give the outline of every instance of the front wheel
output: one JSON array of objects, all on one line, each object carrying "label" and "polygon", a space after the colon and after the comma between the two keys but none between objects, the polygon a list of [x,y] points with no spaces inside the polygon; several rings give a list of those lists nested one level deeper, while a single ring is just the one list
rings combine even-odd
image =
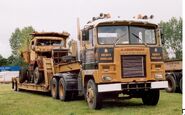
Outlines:
[{"label": "front wheel", "polygon": [[159,100],[160,95],[160,91],[157,89],[153,90],[146,91],[144,92],[142,98],[143,104],[148,105],[157,105],[157,104]]},{"label": "front wheel", "polygon": [[94,109],[101,109],[102,103],[101,96],[98,92],[96,84],[95,84],[94,80],[92,80],[90,79],[87,84],[86,93],[86,98],[89,108]]},{"label": "front wheel", "polygon": [[19,71],[19,82],[22,83],[26,80],[27,80],[28,75],[27,72],[27,68],[24,67],[20,69],[22,70]]},{"label": "front wheel", "polygon": [[33,74],[34,78],[34,83],[37,84],[41,83],[43,80],[43,74],[40,70],[39,72],[39,68],[37,66],[34,71],[34,76]]}]

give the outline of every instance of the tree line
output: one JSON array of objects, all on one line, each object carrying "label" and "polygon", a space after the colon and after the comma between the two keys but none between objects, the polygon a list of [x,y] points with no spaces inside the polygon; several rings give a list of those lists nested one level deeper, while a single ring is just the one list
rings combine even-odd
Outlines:
[{"label": "tree line", "polygon": [[[176,19],[178,18],[172,17],[170,20],[165,22],[163,21],[160,22],[159,25],[162,29],[163,31],[164,41],[165,41],[163,45],[164,59],[167,60],[169,59],[170,55],[173,55],[169,52],[171,52],[175,55],[174,59],[182,59],[182,18]],[[9,40],[12,51],[12,54],[7,59],[2,57],[1,53],[0,56],[0,66],[13,66],[17,65],[21,66],[26,64],[24,62],[20,55],[22,51],[28,48],[30,42],[32,37],[29,35],[36,30],[31,26],[27,26],[29,27],[25,27],[22,29],[16,28],[14,32],[12,34]]]},{"label": "tree line", "polygon": [[31,26],[27,26],[29,27],[25,27],[22,29],[16,28],[14,32],[12,34],[9,40],[12,51],[11,57],[10,55],[8,58],[3,58],[1,54],[0,57],[0,66],[17,66],[15,65],[21,66],[25,65],[25,63],[20,55],[21,55],[21,52],[25,50],[24,49],[28,48],[30,42],[32,38],[30,34],[34,32],[35,31],[33,27]]}]

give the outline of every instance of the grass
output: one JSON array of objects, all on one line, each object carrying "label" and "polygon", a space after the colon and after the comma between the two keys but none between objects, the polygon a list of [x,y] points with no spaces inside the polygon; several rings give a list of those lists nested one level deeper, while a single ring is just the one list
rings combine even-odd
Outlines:
[{"label": "grass", "polygon": [[147,106],[143,105],[141,99],[134,99],[119,101],[110,101],[104,102],[103,108],[100,110],[90,110],[84,100],[76,100],[68,102],[62,102],[58,100],[53,99],[48,95],[43,94],[43,93],[23,92],[15,92],[11,89],[11,85],[9,84],[0,84],[0,115],[15,115],[48,115],[59,115],[57,114],[64,115],[112,115],[178,115],[182,114],[182,94],[178,93],[166,93],[165,91],[161,91],[160,99],[158,105],[156,106]]}]

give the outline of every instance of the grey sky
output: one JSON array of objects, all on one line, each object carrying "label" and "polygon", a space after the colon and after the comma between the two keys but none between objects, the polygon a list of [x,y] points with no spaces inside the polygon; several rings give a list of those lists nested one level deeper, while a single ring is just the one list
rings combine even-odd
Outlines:
[{"label": "grey sky", "polygon": [[71,34],[71,38],[76,38],[76,18],[79,17],[81,25],[83,25],[93,17],[99,15],[99,13],[103,12],[107,13],[111,13],[112,17],[120,16],[122,18],[131,18],[138,14],[148,14],[146,15],[154,14],[154,19],[153,21],[157,23],[161,20],[169,20],[172,16],[179,18],[182,14],[182,0],[0,0],[0,54],[6,57],[10,56],[11,50],[9,44],[9,39],[12,33],[17,27],[22,28],[28,26],[32,26],[38,31],[51,31],[60,32],[64,30],[69,32]]}]

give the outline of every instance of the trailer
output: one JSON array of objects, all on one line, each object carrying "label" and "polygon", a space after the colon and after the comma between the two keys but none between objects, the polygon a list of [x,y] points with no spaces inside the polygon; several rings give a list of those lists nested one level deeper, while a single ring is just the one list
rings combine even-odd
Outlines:
[{"label": "trailer", "polygon": [[168,88],[166,90],[167,92],[171,92],[171,93],[180,91],[182,94],[182,78],[183,80],[182,75],[182,60],[166,60],[165,63],[165,67],[166,79],[168,82]]}]

